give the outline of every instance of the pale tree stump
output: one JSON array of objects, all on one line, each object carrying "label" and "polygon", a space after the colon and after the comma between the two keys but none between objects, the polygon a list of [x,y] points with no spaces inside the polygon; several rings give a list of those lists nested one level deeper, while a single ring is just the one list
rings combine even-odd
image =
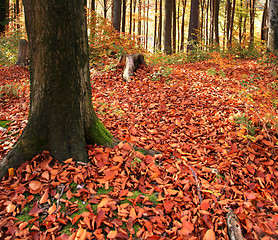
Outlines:
[{"label": "pale tree stump", "polygon": [[119,67],[124,69],[123,76],[123,80],[127,82],[129,82],[131,78],[131,76],[134,76],[134,74],[138,68],[142,65],[147,66],[146,62],[145,62],[143,54],[134,54],[130,55],[122,55],[119,59],[118,64],[117,62],[116,67]]},{"label": "pale tree stump", "polygon": [[27,40],[23,39],[20,39],[19,41],[18,52],[18,56],[17,60],[16,65],[20,65],[24,67],[25,66],[27,65],[28,55],[28,44]]}]

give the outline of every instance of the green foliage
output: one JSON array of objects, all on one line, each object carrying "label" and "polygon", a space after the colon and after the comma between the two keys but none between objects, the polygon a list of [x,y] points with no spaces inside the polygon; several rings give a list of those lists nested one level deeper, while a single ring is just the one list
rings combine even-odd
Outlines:
[{"label": "green foliage", "polygon": [[0,120],[0,125],[2,128],[6,128],[6,130],[9,126],[11,122],[10,120]]},{"label": "green foliage", "polygon": [[256,129],[253,125],[250,119],[243,113],[243,114],[237,117],[234,117],[234,122],[242,127],[243,127],[247,130],[247,134],[246,136],[251,138],[255,135],[256,131]]},{"label": "green foliage", "polygon": [[6,99],[19,98],[21,96],[20,93],[20,87],[19,85],[7,84],[3,85],[5,86],[0,86],[0,98],[2,99]]},{"label": "green foliage", "polygon": [[1,35],[0,38],[0,66],[5,65],[3,66],[11,65],[16,63],[18,51],[18,47],[19,39],[23,37],[24,33],[20,30],[14,30],[12,31],[6,32],[5,35]]},{"label": "green foliage", "polygon": [[151,75],[151,79],[154,81],[157,81],[161,79],[162,78],[164,78],[167,83],[171,78],[170,76],[172,72],[173,68],[172,68],[168,66],[162,66],[164,67],[160,67],[158,71],[157,71]]}]

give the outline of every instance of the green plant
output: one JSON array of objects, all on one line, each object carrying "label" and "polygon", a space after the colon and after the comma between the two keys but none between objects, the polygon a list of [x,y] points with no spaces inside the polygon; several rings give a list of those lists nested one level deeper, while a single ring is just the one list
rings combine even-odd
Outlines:
[{"label": "green plant", "polygon": [[207,70],[207,73],[210,77],[211,76],[217,75],[217,70],[215,68],[211,68]]},{"label": "green plant", "polygon": [[21,96],[20,93],[20,86],[18,85],[8,84],[3,85],[5,86],[0,86],[0,98],[9,98],[7,99],[15,98],[19,98]]},{"label": "green plant", "polygon": [[9,126],[11,122],[10,120],[0,120],[0,127],[7,129]]},{"label": "green plant", "polygon": [[249,118],[243,113],[243,114],[237,117],[234,117],[234,123],[239,125],[247,130],[247,134],[246,137],[248,137],[252,139],[256,132],[256,127],[253,126],[253,124]]},{"label": "green plant", "polygon": [[170,76],[172,72],[173,68],[166,66],[162,66],[164,67],[160,67],[158,71],[154,73],[150,76],[151,80],[156,81],[160,80],[162,78],[166,79],[166,83],[167,82],[172,78]]}]

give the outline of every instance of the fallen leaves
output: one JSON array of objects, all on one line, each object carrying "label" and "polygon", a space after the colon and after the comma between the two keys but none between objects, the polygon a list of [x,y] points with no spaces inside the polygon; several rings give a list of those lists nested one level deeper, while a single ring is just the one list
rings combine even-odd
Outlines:
[{"label": "fallen leaves", "polygon": [[[247,112],[249,116],[259,116],[262,120],[266,112],[277,114],[267,101],[263,107],[256,106],[256,112],[244,104],[239,94],[242,74],[249,74],[244,67],[247,62],[251,72],[258,73],[261,67],[267,73],[267,79],[257,84],[267,84],[273,81],[267,69],[248,61],[235,65],[227,63],[226,78],[208,75],[207,70],[211,68],[218,69],[218,64],[209,62],[205,62],[172,67],[171,81],[167,82],[164,77],[155,81],[148,78],[148,72],[144,69],[139,69],[137,75],[130,84],[121,81],[121,73],[110,71],[94,78],[93,95],[94,106],[100,119],[114,136],[124,141],[112,149],[96,146],[87,146],[89,161],[87,165],[77,165],[73,159],[67,159],[62,164],[52,159],[47,151],[15,170],[10,169],[7,177],[2,180],[0,188],[0,233],[14,238],[51,239],[128,239],[132,236],[143,239],[227,239],[226,213],[230,207],[239,218],[246,239],[262,239],[266,237],[273,238],[278,235],[277,176],[277,136],[273,129],[260,126],[261,121],[257,122],[256,134],[252,139],[241,135],[248,133],[246,127],[234,124],[234,116],[240,112]],[[9,137],[0,148],[0,156],[4,155],[16,140],[17,135],[26,123],[28,109],[19,108],[21,100],[25,105],[28,100],[22,99],[9,102],[1,101],[1,119],[9,118],[13,120],[6,132],[0,132],[1,139]],[[128,142],[149,149],[156,149],[164,154],[158,158],[136,152]],[[28,220],[20,217],[24,214],[29,216]],[[199,183],[200,193],[198,191],[196,179]],[[263,100],[260,96],[254,93],[258,99]],[[202,196],[201,202],[198,193]]]}]

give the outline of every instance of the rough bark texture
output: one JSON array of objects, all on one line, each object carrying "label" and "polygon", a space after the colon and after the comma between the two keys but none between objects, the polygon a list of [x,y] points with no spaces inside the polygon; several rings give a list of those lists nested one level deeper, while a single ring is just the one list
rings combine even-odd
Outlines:
[{"label": "rough bark texture", "polygon": [[269,22],[268,41],[268,50],[274,53],[278,56],[278,0],[269,0]]},{"label": "rough bark texture", "polygon": [[121,9],[122,1],[120,0],[114,0],[113,3],[113,28],[114,26],[115,30],[120,31],[121,15]]},{"label": "rough bark texture", "polygon": [[41,0],[34,1],[28,0],[24,0],[25,18],[29,44],[30,74],[30,105],[29,120],[27,125],[18,141],[12,150],[4,157],[0,163],[0,177],[2,177],[10,167],[17,167],[22,163],[28,160],[43,150],[49,150],[53,157],[62,160],[72,157],[80,161],[87,161],[87,154],[85,148],[86,143],[95,143],[112,147],[115,143],[112,136],[98,119],[93,109],[91,98],[91,89],[89,71],[89,61],[87,31],[86,21],[83,1],[78,1],[66,0],[62,1],[48,0],[49,1]]},{"label": "rough bark texture", "polygon": [[172,16],[173,0],[165,0],[165,17],[164,34],[164,52],[169,55],[172,54],[172,44],[171,46],[172,40],[171,36],[172,30]]},{"label": "rough bark texture", "polygon": [[5,26],[8,22],[7,15],[8,17],[9,5],[9,1],[7,0],[0,0],[0,33],[4,33],[5,31]]},{"label": "rough bark texture", "polygon": [[130,55],[122,55],[119,60],[116,66],[117,67],[124,68],[123,77],[124,80],[128,82],[129,81],[131,76],[134,76],[134,74],[138,68],[142,65],[146,66],[146,63],[142,54],[134,54]]},{"label": "rough bark texture", "polygon": [[26,66],[27,65],[28,53],[28,44],[27,40],[23,39],[20,39],[19,41],[18,52],[18,56],[17,60],[16,65]]},{"label": "rough bark texture", "polygon": [[229,237],[230,240],[242,240],[244,239],[242,234],[240,224],[238,219],[235,213],[231,210],[227,213],[227,214],[226,218],[227,222],[228,233]]},{"label": "rough bark texture", "polygon": [[192,50],[194,45],[197,43],[198,36],[197,36],[199,25],[199,0],[191,0],[190,20],[189,24],[189,28],[188,39],[189,43],[187,47],[187,50]]}]

